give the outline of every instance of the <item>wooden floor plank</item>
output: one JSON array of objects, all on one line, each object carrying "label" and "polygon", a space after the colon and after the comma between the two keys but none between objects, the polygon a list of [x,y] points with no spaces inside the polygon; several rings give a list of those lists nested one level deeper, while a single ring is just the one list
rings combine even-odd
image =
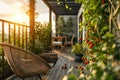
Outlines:
[{"label": "wooden floor plank", "polygon": [[[62,80],[62,79],[66,74],[67,76],[73,73],[74,74],[76,74],[76,76],[80,76],[78,75],[78,71],[75,67],[80,65],[81,64],[74,61],[76,59],[72,56],[69,55],[71,54],[66,54],[59,51],[54,51],[55,53],[59,55],[59,57],[58,61],[56,65],[51,71],[49,74],[49,79],[47,80]],[[66,63],[67,69],[62,69],[62,65],[63,67]],[[71,72],[70,70],[71,68]]]}]

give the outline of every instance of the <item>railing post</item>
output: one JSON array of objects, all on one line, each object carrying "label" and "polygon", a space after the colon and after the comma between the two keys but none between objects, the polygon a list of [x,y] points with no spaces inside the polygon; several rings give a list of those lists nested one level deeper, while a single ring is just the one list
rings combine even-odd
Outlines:
[{"label": "railing post", "polygon": [[28,39],[28,27],[26,27],[26,51],[27,49],[28,41],[27,43]]},{"label": "railing post", "polygon": [[18,47],[20,47],[20,25],[18,25]]},{"label": "railing post", "polygon": [[10,34],[11,36],[10,31],[10,22],[9,24],[8,27],[9,25],[8,36],[9,34],[8,38],[8,42],[11,43],[11,41]]},{"label": "railing post", "polygon": [[[4,53],[2,49],[2,76],[4,79],[4,61],[5,63],[4,57]],[[2,42],[4,42],[4,22],[2,22]]]},{"label": "railing post", "polygon": [[16,45],[16,25],[14,23],[14,45]]},{"label": "railing post", "polygon": [[22,26],[22,48],[24,48],[24,26]]}]

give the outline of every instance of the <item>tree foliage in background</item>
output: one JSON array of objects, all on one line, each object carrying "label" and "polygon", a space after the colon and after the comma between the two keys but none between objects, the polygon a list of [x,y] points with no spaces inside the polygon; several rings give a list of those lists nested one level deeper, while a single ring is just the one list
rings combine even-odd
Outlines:
[{"label": "tree foliage in background", "polygon": [[71,34],[75,33],[74,32],[73,20],[72,17],[69,17],[66,22],[66,29],[64,29],[65,33]]},{"label": "tree foliage in background", "polygon": [[64,17],[59,17],[58,19],[56,28],[57,34],[61,34],[60,35],[63,33],[64,29],[65,26],[66,28],[66,26],[65,22]]},{"label": "tree foliage in background", "polygon": [[57,28],[55,29],[57,29],[57,33],[60,34],[64,35],[67,34],[73,34],[74,32],[74,28],[73,30],[74,26],[73,28],[73,23],[72,19],[73,21],[72,17],[68,17],[67,21],[64,20],[64,16],[63,18],[62,16],[58,18],[57,24]]},{"label": "tree foliage in background", "polygon": [[29,46],[29,50],[37,54],[43,53],[44,52],[48,52],[49,50],[49,48],[51,44],[51,28],[50,24],[46,23],[42,24],[40,22],[36,22],[35,25],[35,44],[30,44]]}]

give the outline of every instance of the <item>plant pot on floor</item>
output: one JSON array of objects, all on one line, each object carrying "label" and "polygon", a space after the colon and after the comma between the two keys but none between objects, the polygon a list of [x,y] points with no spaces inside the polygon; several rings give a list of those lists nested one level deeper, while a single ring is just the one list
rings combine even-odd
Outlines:
[{"label": "plant pot on floor", "polygon": [[83,54],[75,54],[75,61],[78,62],[82,62],[82,60]]}]

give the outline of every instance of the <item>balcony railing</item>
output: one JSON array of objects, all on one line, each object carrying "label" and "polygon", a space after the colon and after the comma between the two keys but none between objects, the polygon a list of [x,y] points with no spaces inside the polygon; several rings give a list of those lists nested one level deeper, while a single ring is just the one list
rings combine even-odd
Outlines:
[{"label": "balcony railing", "polygon": [[[29,48],[28,47],[29,37],[29,26],[28,26],[21,24],[8,21],[0,19],[0,43],[3,42],[9,43],[25,49]],[[2,50],[0,46],[0,64],[1,62],[0,67],[0,78],[1,76],[4,77],[4,75],[5,77],[4,72],[7,72],[4,70],[6,70],[4,66],[5,61],[4,58],[4,52],[3,54]]]}]

